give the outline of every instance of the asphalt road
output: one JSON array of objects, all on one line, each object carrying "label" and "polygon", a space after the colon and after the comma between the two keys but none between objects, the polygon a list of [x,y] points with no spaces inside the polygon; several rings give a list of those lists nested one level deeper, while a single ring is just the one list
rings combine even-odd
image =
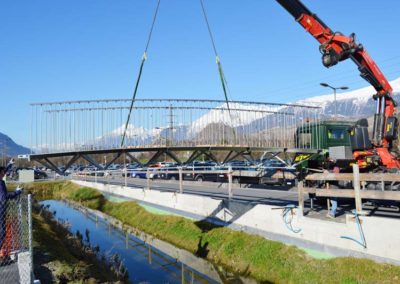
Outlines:
[{"label": "asphalt road", "polygon": [[[252,203],[275,204],[279,206],[283,206],[293,202],[297,204],[298,196],[297,191],[292,191],[275,186],[271,186],[267,188],[257,188],[245,187],[240,188],[237,184],[232,188],[232,200],[241,202]],[[187,194],[191,194],[207,196],[219,199],[227,199],[229,196],[227,185],[226,183],[200,182],[191,182],[185,181],[183,187],[183,192]],[[150,188],[153,189],[163,191],[175,192],[179,191],[179,182],[175,181],[168,181],[155,179],[150,181]],[[125,185],[125,177],[116,177],[108,178],[98,177],[97,182],[119,185]],[[127,186],[142,188],[147,188],[147,179],[129,178],[127,179]],[[79,178],[83,180],[94,181],[94,177]]]},{"label": "asphalt road", "polygon": [[[270,186],[263,188],[257,188],[234,185],[232,192],[232,200],[241,203],[254,205],[257,204],[264,204],[273,205],[279,207],[289,204],[298,204],[298,194],[296,188],[284,188],[277,186]],[[207,196],[217,199],[225,200],[229,198],[228,187],[226,183],[185,181],[183,185],[183,192],[187,194],[191,194]],[[366,202],[363,204],[363,208],[367,213],[376,216],[400,218],[400,212],[398,204],[387,202],[382,202],[377,205]],[[327,209],[326,201],[318,203],[314,202],[312,209],[311,206],[311,201],[307,195],[305,195],[305,214],[310,217],[321,219],[326,219]],[[154,179],[150,181],[150,188],[161,191],[179,192],[179,182]],[[340,199],[338,203],[338,217],[333,221],[341,222],[345,222],[345,214],[350,212],[355,208],[353,199]],[[97,177],[97,182],[119,185],[125,185],[125,178],[114,176],[112,177]],[[126,181],[127,186],[141,188],[147,188],[147,180],[128,177]],[[95,177],[77,177],[82,180],[95,181]]]}]

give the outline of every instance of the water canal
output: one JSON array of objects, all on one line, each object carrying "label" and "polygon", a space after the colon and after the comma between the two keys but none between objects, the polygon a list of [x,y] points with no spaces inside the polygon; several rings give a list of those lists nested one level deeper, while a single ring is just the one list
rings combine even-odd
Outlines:
[{"label": "water canal", "polygon": [[130,234],[115,226],[104,216],[93,211],[83,209],[62,201],[49,200],[41,202],[44,206],[48,207],[51,212],[55,212],[55,218],[61,222],[68,222],[70,231],[75,234],[78,230],[85,238],[85,242],[87,242],[93,247],[98,246],[100,250],[100,254],[106,256],[118,255],[122,261],[129,274],[129,280],[133,283],[220,283],[227,282],[242,283],[247,281],[228,274],[220,268],[218,268],[203,259],[199,258],[188,252],[156,239],[143,238],[143,234]]}]

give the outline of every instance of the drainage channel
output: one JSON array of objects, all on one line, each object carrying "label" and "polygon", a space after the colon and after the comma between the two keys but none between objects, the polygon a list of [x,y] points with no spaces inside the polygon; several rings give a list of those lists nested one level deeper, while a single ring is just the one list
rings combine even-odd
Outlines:
[{"label": "drainage channel", "polygon": [[[88,210],[62,201],[48,200],[40,203],[48,207],[51,212],[55,212],[55,218],[62,222],[68,222],[71,233],[79,232],[85,236],[85,241],[89,243],[92,247],[98,246],[102,255],[109,256],[117,255],[122,261],[129,274],[129,280],[133,283],[219,283],[236,278],[221,269],[216,267],[202,258],[199,258],[188,252],[163,241],[152,238],[143,234],[130,234],[125,232],[121,229],[114,226],[100,212]],[[244,279],[237,278],[240,284]]]}]

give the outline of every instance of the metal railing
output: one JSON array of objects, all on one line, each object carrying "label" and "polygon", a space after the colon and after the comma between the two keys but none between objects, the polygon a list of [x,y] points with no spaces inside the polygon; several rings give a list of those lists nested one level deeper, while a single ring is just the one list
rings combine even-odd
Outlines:
[{"label": "metal railing", "polygon": [[[206,145],[221,146],[234,146],[290,148],[295,147],[294,135],[297,127],[305,127],[311,123],[318,124],[320,119],[321,108],[314,106],[235,101],[230,102],[229,110],[225,101],[213,100],[175,100],[161,99],[159,100],[136,100],[126,134],[126,139],[123,147],[132,148],[177,147],[189,147]],[[34,154],[115,149],[121,147],[121,139],[125,126],[125,122],[129,109],[130,100],[98,100],[94,101],[72,101],[64,102],[31,104],[31,148]],[[312,146],[307,144],[308,148]]]},{"label": "metal railing", "polygon": [[[178,192],[184,194],[184,185],[198,185],[204,182],[210,182],[218,185],[217,188],[226,188],[229,199],[233,197],[233,188],[254,186],[263,187],[262,181],[271,170],[277,170],[270,176],[268,175],[270,179],[275,179],[275,182],[290,180],[290,186],[294,185],[295,174],[291,172],[292,167],[254,166],[247,167],[214,165],[206,166],[197,166],[187,165],[183,166],[152,168],[153,167],[130,169],[81,171],[71,174],[70,179],[77,179],[85,181],[98,182],[109,184],[116,182],[120,182],[126,186],[135,178],[141,179],[146,182],[144,189],[151,190],[153,186],[153,182],[174,182],[179,185]],[[286,183],[282,184],[286,186]]]},{"label": "metal railing", "polygon": [[1,261],[0,266],[0,283],[14,283],[29,284],[33,282],[33,263],[32,240],[32,204],[31,195],[22,194],[14,198],[3,201],[0,201],[0,257]]},{"label": "metal railing", "polygon": [[[400,201],[400,175],[393,173],[359,173],[359,166],[354,164],[352,173],[331,173],[327,172],[308,175],[305,179],[306,182],[313,182],[314,186],[306,186],[303,181],[299,182],[298,187],[299,208],[302,213],[304,210],[304,193],[313,194],[317,197],[336,198],[354,198],[356,210],[357,214],[364,214],[363,209],[362,211],[363,205],[362,199],[369,200],[379,200]],[[337,186],[338,182],[346,182],[350,184],[349,188],[341,188]],[[315,185],[324,185],[323,187]]]}]

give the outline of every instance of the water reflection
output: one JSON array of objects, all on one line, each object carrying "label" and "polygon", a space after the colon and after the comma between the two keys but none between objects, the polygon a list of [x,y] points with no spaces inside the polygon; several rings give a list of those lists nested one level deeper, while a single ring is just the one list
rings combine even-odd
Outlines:
[{"label": "water reflection", "polygon": [[83,212],[64,202],[51,200],[41,202],[45,206],[50,205],[50,211],[56,211],[56,218],[66,221],[70,224],[70,228],[71,232],[84,232],[82,238],[93,247],[99,247],[100,253],[109,256],[118,254],[129,273],[129,280],[134,283],[218,283],[222,282],[218,273],[211,264],[200,258],[197,258],[189,253],[176,248],[171,245],[161,241],[153,239],[147,242],[133,235],[111,225],[108,221],[103,218],[88,212]]}]

